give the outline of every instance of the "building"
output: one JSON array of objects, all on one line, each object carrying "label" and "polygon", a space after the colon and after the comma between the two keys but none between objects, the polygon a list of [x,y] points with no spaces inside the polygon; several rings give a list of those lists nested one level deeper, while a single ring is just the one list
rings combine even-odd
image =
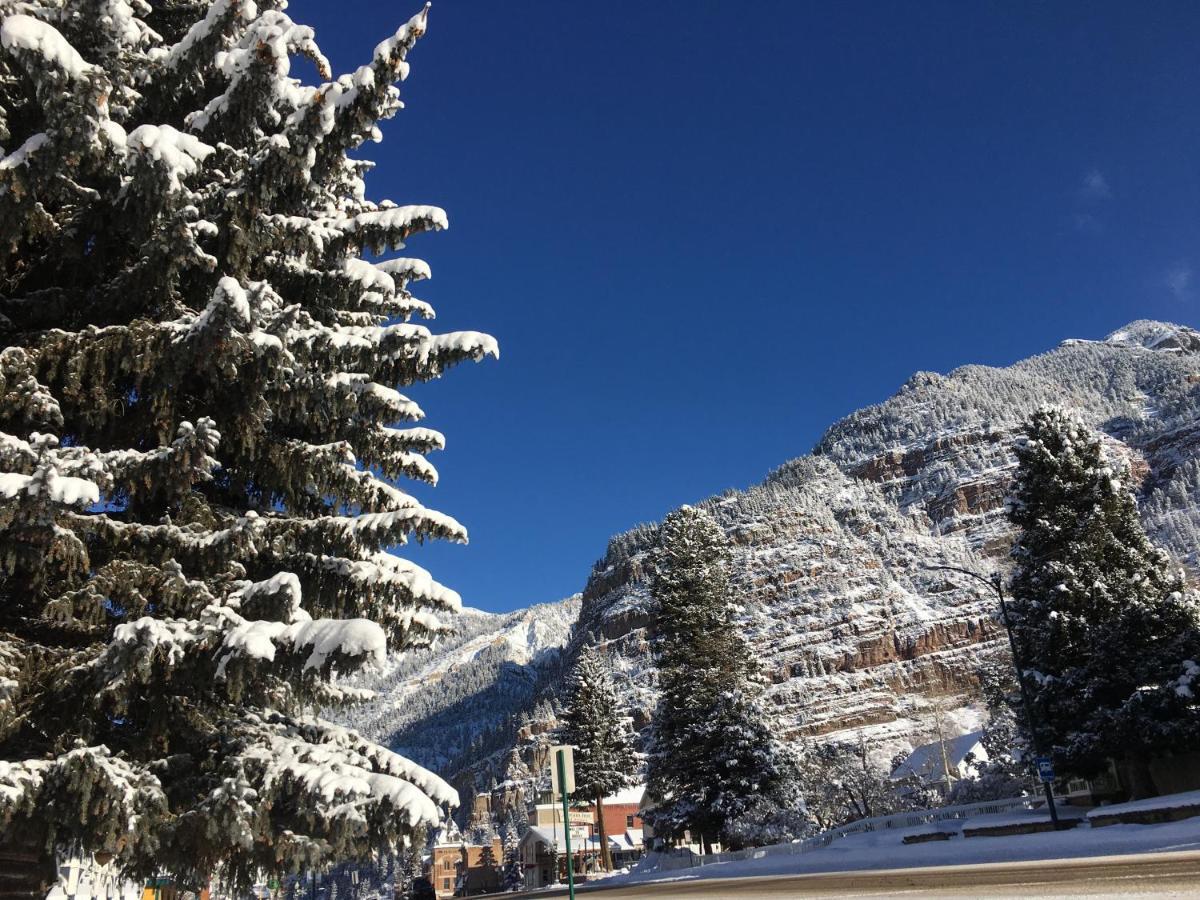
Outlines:
[{"label": "building", "polygon": [[[558,882],[565,871],[565,837],[562,822],[562,809],[558,807],[557,817],[553,816],[548,803],[544,811],[540,806],[531,811],[529,829],[519,843],[518,852],[522,860],[527,888],[541,887]],[[583,873],[587,867],[586,860],[593,822],[591,810],[571,810],[570,832],[573,866],[576,872]]]},{"label": "building", "polygon": [[498,891],[502,885],[503,873],[503,852],[500,840],[497,836],[488,844],[470,844],[465,841],[440,843],[433,848],[428,876],[433,885],[437,899],[476,896]]},{"label": "building", "polygon": [[555,834],[543,826],[531,825],[518,844],[518,853],[521,859],[524,873],[525,885],[526,889],[543,887],[557,882],[559,865],[558,849],[561,844],[562,833]]},{"label": "building", "polygon": [[[621,868],[640,858],[644,850],[644,824],[640,816],[642,801],[645,791],[645,785],[634,785],[602,799],[600,813],[603,817],[604,831],[607,837],[614,867]],[[599,827],[593,827],[588,843],[591,858],[599,858]],[[594,821],[598,821],[596,807],[593,803],[589,809]]]},{"label": "building", "polygon": [[[624,866],[639,858],[644,850],[643,823],[639,814],[645,787],[638,785],[602,799],[599,812],[595,803],[569,810],[568,822],[572,845],[573,867],[578,874],[584,875],[598,868],[600,856],[598,814],[602,816],[615,866]],[[524,865],[526,886],[534,888],[556,883],[562,876],[566,863],[558,856],[564,851],[563,814],[561,803],[542,802],[531,806],[528,812],[530,828],[521,840],[519,850]]]},{"label": "building", "polygon": [[890,779],[897,782],[916,779],[946,795],[954,781],[977,776],[976,763],[988,761],[988,755],[981,742],[983,731],[975,731],[948,739],[935,741],[918,747],[891,773]]},{"label": "building", "polygon": [[[621,834],[630,829],[636,829],[640,831],[644,826],[639,814],[645,789],[645,785],[637,785],[625,789],[601,800],[601,808],[605,833],[612,835]],[[596,819],[596,808],[594,803],[588,808],[594,822]]]},{"label": "building", "polygon": [[[632,828],[616,833],[606,833],[610,856],[614,869],[620,869],[631,865],[644,854],[644,838],[642,828]],[[584,864],[586,868],[599,867],[600,848],[600,838],[598,833],[588,838],[586,858]]]}]

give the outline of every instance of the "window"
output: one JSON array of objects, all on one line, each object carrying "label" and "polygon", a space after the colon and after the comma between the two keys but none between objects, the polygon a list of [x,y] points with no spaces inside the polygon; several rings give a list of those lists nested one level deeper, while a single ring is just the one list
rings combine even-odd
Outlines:
[{"label": "window", "polygon": [[443,878],[442,883],[442,890],[451,890],[451,878]]},{"label": "window", "polygon": [[627,828],[633,828],[634,826],[635,816],[631,814],[626,816],[626,824]]},{"label": "window", "polygon": [[447,871],[451,870],[452,866],[451,860],[448,858],[443,859],[443,869]]}]

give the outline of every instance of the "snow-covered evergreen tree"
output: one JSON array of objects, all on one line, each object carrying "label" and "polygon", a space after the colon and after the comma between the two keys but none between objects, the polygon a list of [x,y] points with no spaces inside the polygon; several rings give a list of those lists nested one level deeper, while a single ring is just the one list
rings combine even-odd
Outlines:
[{"label": "snow-covered evergreen tree", "polygon": [[511,892],[524,889],[524,872],[523,863],[519,852],[520,832],[516,817],[510,809],[500,829],[501,842],[503,857],[503,866],[501,878],[501,886],[503,890]]},{"label": "snow-covered evergreen tree", "polygon": [[1087,775],[1099,771],[1110,757],[1124,766],[1135,796],[1152,792],[1148,763],[1153,756],[1194,748],[1200,735],[1200,621],[1193,598],[1184,593],[1183,577],[1145,536],[1124,471],[1106,458],[1097,435],[1073,415],[1045,407],[1031,417],[1016,452],[1020,464],[1008,515],[1021,530],[1014,546],[1013,611],[1017,648],[1025,666],[1037,733],[1034,747],[1053,754],[1060,771]]},{"label": "snow-covered evergreen tree", "polygon": [[392,879],[397,894],[405,898],[411,891],[416,880],[422,877],[424,869],[424,860],[429,848],[429,830],[421,826],[413,834],[408,844],[393,859],[392,871],[393,875]]},{"label": "snow-covered evergreen tree", "polygon": [[[412,538],[466,540],[464,528],[396,487],[397,478],[437,481],[425,453],[442,447],[443,436],[425,427],[394,427],[424,414],[395,387],[437,378],[449,365],[497,353],[495,340],[478,333],[435,334],[408,319],[433,314],[408,288],[431,273],[417,258],[366,259],[447,224],[442,209],[366,200],[363,178],[372,164],[348,154],[381,135],[377,124],[402,108],[394,84],[408,74],[407,54],[427,27],[424,10],[376,47],[366,65],[334,80],[309,28],[290,21],[283,0],[0,0],[0,396],[0,844],[34,845],[46,861],[56,845],[113,853],[132,876],[162,870],[192,888],[215,877],[234,883],[395,846],[420,825],[433,825],[457,796],[443,781],[396,755],[305,711],[356,696],[331,678],[436,636],[460,599],[418,567],[385,551]],[[310,87],[290,74],[293,56],[308,57],[325,81]]]},{"label": "snow-covered evergreen tree", "polygon": [[656,630],[660,697],[654,713],[648,771],[648,788],[656,803],[646,814],[657,834],[675,838],[687,831],[707,845],[715,839],[736,844],[739,836],[728,829],[763,798],[776,798],[785,807],[802,807],[794,777],[796,760],[792,751],[779,740],[764,700],[764,683],[755,660],[737,622],[738,611],[731,599],[728,570],[729,548],[725,534],[707,512],[686,505],[665,518],[653,556],[651,590],[658,607]]},{"label": "snow-covered evergreen tree", "polygon": [[637,760],[633,747],[633,736],[628,718],[622,713],[610,673],[594,648],[586,645],[580,653],[570,681],[570,692],[562,718],[561,740],[578,748],[574,754],[576,798],[594,800],[596,805],[602,864],[606,870],[611,870],[611,857],[608,846],[608,837],[601,812],[603,799],[631,783],[637,771]]}]

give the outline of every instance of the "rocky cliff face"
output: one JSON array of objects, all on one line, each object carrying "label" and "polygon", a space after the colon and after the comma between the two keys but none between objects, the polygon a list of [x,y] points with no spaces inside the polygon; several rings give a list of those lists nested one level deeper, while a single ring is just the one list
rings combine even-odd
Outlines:
[{"label": "rocky cliff face", "polygon": [[[1200,333],[1179,326],[1138,321],[1100,342],[1076,341],[1007,368],[968,366],[944,376],[919,372],[888,401],[853,414],[831,427],[812,453],[783,465],[758,486],[705,501],[735,545],[735,581],[745,607],[748,632],[773,683],[771,693],[786,726],[795,733],[868,740],[886,752],[929,736],[934,726],[933,704],[970,725],[981,654],[1004,651],[991,596],[979,586],[929,567],[948,564],[986,571],[1006,567],[1012,535],[1004,515],[1004,501],[1015,465],[1011,447],[1025,417],[1043,403],[1055,403],[1075,409],[1104,433],[1109,452],[1127,462],[1138,486],[1148,527],[1184,564],[1195,566],[1200,508]],[[573,644],[601,643],[623,677],[641,721],[650,707],[653,674],[646,634],[652,611],[642,569],[655,529],[648,525],[614,539],[589,579]]]},{"label": "rocky cliff face", "polygon": [[[882,756],[929,737],[934,728],[934,706],[966,730],[975,723],[976,669],[982,654],[1004,651],[991,597],[983,587],[929,567],[949,564],[986,571],[1005,567],[1012,537],[1002,508],[1014,467],[1011,445],[1026,415],[1045,402],[1074,408],[1103,432],[1110,451],[1126,460],[1135,476],[1145,520],[1152,536],[1194,570],[1200,531],[1200,333],[1179,326],[1137,321],[1100,342],[1076,341],[1006,368],[966,366],[945,376],[918,372],[888,401],[852,414],[829,429],[811,454],[786,463],[759,485],[704,501],[734,544],[734,582],[744,608],[746,630],[772,682],[770,692],[784,725],[792,734],[868,740]],[[583,643],[598,644],[611,661],[639,728],[649,722],[654,675],[647,632],[654,615],[643,568],[657,528],[648,524],[614,538],[588,580],[570,640],[557,664],[567,666]],[[554,678],[543,678],[532,686],[508,744],[444,759],[451,775],[469,772],[479,785],[490,775],[527,777],[551,723]],[[414,718],[405,733],[417,733],[426,725]]]},{"label": "rocky cliff face", "polygon": [[[894,742],[926,729],[927,700],[935,697],[952,709],[966,706],[974,695],[976,659],[1000,637],[990,615],[992,600],[927,568],[932,565],[984,566],[966,538],[959,534],[938,535],[927,515],[916,509],[901,512],[880,484],[850,476],[827,458],[801,458],[779,470],[760,486],[704,502],[728,533],[734,548],[734,585],[745,612],[745,628],[772,683],[770,694],[787,729],[795,735],[821,735],[863,729],[872,740]],[[587,585],[573,646],[592,641],[603,645],[635,705],[635,718],[644,722],[652,702],[653,670],[646,631],[653,612],[642,570],[654,529],[645,529],[615,542]]]}]

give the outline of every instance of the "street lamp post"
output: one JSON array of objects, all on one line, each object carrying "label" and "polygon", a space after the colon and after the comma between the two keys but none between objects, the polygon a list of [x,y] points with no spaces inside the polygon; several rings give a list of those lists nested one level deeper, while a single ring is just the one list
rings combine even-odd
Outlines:
[{"label": "street lamp post", "polygon": [[[1000,573],[993,573],[990,579],[973,571],[960,567],[944,565],[928,566],[929,569],[955,572],[969,577],[986,585],[995,592],[999,601],[1002,617],[1009,641],[1011,654],[1018,681],[1026,725],[1029,732],[1035,753],[1041,755],[1042,749],[1036,728],[1031,700],[1013,631],[1003,587],[1003,581]],[[1049,781],[1043,780],[1042,783],[1054,829],[1059,831],[1060,825],[1052,787]]]}]

